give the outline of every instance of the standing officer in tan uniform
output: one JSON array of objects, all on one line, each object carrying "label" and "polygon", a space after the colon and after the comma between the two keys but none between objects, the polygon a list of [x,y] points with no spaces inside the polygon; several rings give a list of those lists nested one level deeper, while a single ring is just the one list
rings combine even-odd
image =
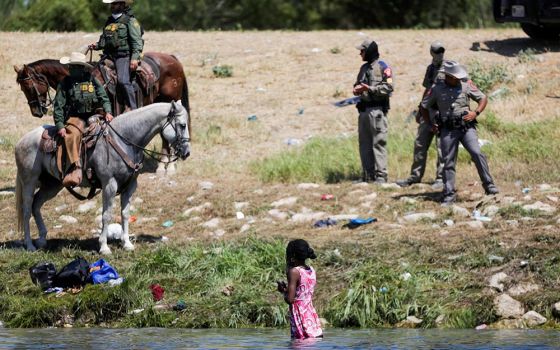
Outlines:
[{"label": "standing officer in tan uniform", "polygon": [[364,181],[373,181],[379,184],[387,182],[387,152],[386,148],[388,127],[387,113],[390,107],[389,98],[393,90],[393,78],[391,68],[383,61],[379,59],[378,47],[375,41],[366,40],[358,47],[362,60],[366,62],[361,67],[353,88],[353,94],[360,97],[357,107],[359,112],[358,130],[359,136],[359,148]]},{"label": "standing officer in tan uniform", "polygon": [[[418,126],[417,135],[415,140],[413,162],[411,169],[410,176],[404,180],[398,180],[397,184],[404,188],[415,183],[419,183],[424,175],[429,148],[435,136],[437,151],[436,177],[433,188],[441,188],[443,183],[443,159],[441,153],[440,141],[438,136],[432,129],[431,123],[426,123],[422,117],[419,110],[416,119]],[[424,89],[422,99],[426,96],[432,85],[438,81],[444,80],[444,75],[442,71],[442,65],[444,58],[445,48],[441,42],[437,41],[431,44],[430,49],[430,53],[433,59],[431,64],[427,67],[423,82]],[[438,115],[437,106],[433,106],[429,110],[430,120],[434,121]]]},{"label": "standing officer in tan uniform", "polygon": [[[459,143],[468,151],[476,167],[484,189],[487,195],[491,195],[499,193],[490,174],[488,164],[485,156],[480,149],[476,128],[476,117],[480,115],[486,107],[488,99],[476,86],[471,80],[465,81],[468,76],[466,69],[454,61],[447,61],[442,64],[445,76],[444,82],[438,82],[430,90],[423,100],[420,109],[425,122],[430,123],[429,108],[437,104],[439,111],[439,118],[433,126],[441,131],[441,145],[444,162],[444,170],[443,175],[444,187],[442,204],[449,205],[456,200],[455,178],[456,172],[456,161]],[[478,106],[474,111],[470,111],[470,98],[478,102]]]}]

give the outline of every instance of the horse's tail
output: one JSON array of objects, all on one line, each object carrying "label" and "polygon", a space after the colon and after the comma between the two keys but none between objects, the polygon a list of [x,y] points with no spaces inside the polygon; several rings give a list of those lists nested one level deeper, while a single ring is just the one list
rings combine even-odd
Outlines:
[{"label": "horse's tail", "polygon": [[18,172],[16,178],[16,201],[17,223],[17,228],[20,233],[24,232],[23,213],[22,205],[23,197],[23,187],[21,177],[18,170]]}]

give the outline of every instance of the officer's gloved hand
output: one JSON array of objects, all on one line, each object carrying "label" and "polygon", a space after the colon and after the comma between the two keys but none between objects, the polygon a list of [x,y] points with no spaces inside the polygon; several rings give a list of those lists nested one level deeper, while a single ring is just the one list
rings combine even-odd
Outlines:
[{"label": "officer's gloved hand", "polygon": [[63,138],[67,137],[66,136],[66,130],[67,129],[63,128],[58,131],[58,135],[62,137]]}]

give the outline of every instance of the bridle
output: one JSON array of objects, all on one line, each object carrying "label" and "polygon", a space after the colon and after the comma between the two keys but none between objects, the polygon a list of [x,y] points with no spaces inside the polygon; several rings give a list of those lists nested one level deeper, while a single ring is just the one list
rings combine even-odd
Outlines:
[{"label": "bridle", "polygon": [[[33,89],[34,89],[36,98],[34,100],[28,101],[28,105],[31,106],[38,105],[41,113],[43,116],[43,110],[47,110],[53,103],[50,93],[50,86],[47,78],[45,75],[37,73],[33,68],[27,67],[25,68],[29,71],[27,77],[20,78],[19,75],[16,81],[20,84],[25,81],[31,80]],[[36,85],[41,85],[46,87],[47,103],[41,101],[40,97],[41,95]]]},{"label": "bridle", "polygon": [[[177,122],[177,116],[175,107],[172,103],[170,110],[168,114],[166,123],[162,126],[162,132],[169,124],[175,132],[176,137],[174,141],[170,146],[178,152],[179,148],[185,143],[190,142],[190,138],[182,137],[183,133],[179,129],[183,126],[179,126]],[[185,128],[189,127],[185,125]]]}]

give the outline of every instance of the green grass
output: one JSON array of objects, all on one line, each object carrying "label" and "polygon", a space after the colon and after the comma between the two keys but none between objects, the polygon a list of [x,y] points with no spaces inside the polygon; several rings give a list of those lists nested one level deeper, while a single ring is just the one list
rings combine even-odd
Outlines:
[{"label": "green grass", "polygon": [[215,77],[219,78],[232,77],[233,75],[233,67],[229,65],[217,65],[212,68],[213,73]]},{"label": "green grass", "polygon": [[481,91],[488,94],[492,88],[501,83],[507,82],[510,78],[508,72],[508,67],[502,64],[485,65],[479,61],[476,60],[469,62],[468,67],[469,77]]}]

